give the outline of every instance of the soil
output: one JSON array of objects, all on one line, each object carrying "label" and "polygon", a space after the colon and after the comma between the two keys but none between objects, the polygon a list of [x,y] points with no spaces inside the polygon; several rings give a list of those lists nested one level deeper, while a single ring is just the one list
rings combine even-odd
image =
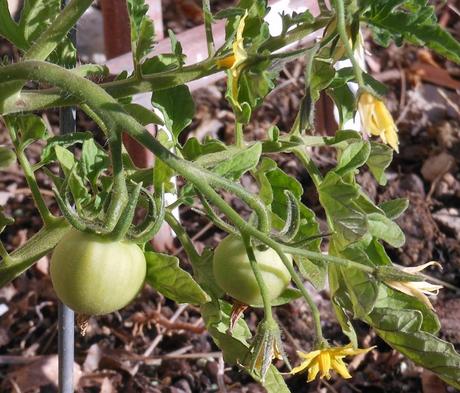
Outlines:
[{"label": "soil", "polygon": [[[398,221],[406,235],[406,244],[399,249],[387,248],[395,263],[411,267],[434,259],[441,263],[443,271],[432,270],[428,273],[447,283],[434,303],[442,324],[441,335],[460,349],[460,242],[460,111],[458,96],[447,78],[459,81],[460,68],[425,51],[410,47],[380,49],[367,38],[366,47],[372,54],[367,63],[371,75],[389,85],[388,104],[398,124],[401,143],[400,150],[387,172],[388,184],[381,188],[367,171],[360,171],[359,182],[377,203],[396,197],[408,198],[411,206]],[[192,306],[179,306],[146,287],[135,302],[119,312],[88,320],[85,337],[76,333],[75,350],[80,392],[132,392],[173,393],[206,392],[263,392],[262,388],[235,367],[224,365],[218,349],[204,330],[199,310]],[[44,257],[32,268],[12,283],[0,289],[0,391],[56,392],[57,314],[56,299],[48,276],[48,258]],[[293,392],[441,393],[455,391],[390,348],[365,325],[357,322],[356,326],[362,347],[376,345],[377,349],[365,357],[357,357],[351,362],[352,380],[335,379],[307,384],[305,375],[288,377],[287,382]],[[276,88],[256,112],[245,132],[247,139],[263,139],[269,126],[276,123],[282,131],[288,130],[297,112],[303,89],[303,63],[293,61],[282,71]],[[17,247],[40,228],[40,221],[19,168],[14,166],[0,173],[0,206],[17,221],[0,235],[9,251]],[[225,98],[225,85],[223,81],[196,92],[196,117],[183,137],[210,135],[231,143],[233,137],[233,115]],[[293,363],[297,362],[296,349],[311,349],[313,322],[304,302],[297,301],[275,309],[283,330],[287,354]],[[190,209],[182,208],[180,217],[198,249],[215,246],[224,234]],[[312,182],[292,156],[276,156],[283,169],[301,181],[305,190],[305,202],[322,217]],[[332,313],[328,291],[313,294],[321,312],[325,336],[338,343],[347,343]],[[185,29],[199,22],[198,17],[190,22],[185,5],[195,4],[186,0],[179,2],[165,1],[166,26]],[[331,150],[311,149],[312,158],[323,172],[329,170],[336,162]],[[437,10],[448,28],[460,38],[460,23],[453,9],[444,4]],[[48,179],[41,173],[38,179],[50,206],[56,211]],[[253,309],[246,312],[245,318],[253,330],[261,316],[261,311]],[[176,241],[170,252],[181,257],[182,266],[189,269],[188,262]],[[58,117],[55,110],[43,114],[57,132]],[[3,40],[0,44],[0,55],[17,56]],[[79,128],[95,129],[90,121],[79,113]],[[428,66],[442,70],[441,75],[431,79]],[[37,145],[29,150],[31,158],[37,158],[41,147]],[[5,130],[1,128],[0,143],[8,143]],[[245,209],[238,200],[233,200],[236,209]],[[182,14],[174,12],[180,5]]]}]

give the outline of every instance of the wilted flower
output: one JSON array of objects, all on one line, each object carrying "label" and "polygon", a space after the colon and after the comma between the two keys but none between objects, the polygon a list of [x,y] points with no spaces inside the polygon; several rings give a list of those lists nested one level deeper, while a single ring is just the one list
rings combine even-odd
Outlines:
[{"label": "wilted flower", "polygon": [[[384,280],[385,284],[396,290],[417,298],[431,309],[434,309],[428,298],[429,295],[437,295],[442,286],[438,285],[432,284],[426,281],[406,281],[388,280]],[[405,273],[414,274],[419,272],[423,270],[427,267],[433,265],[440,265],[436,262],[432,261],[419,266],[402,268],[400,269]]]},{"label": "wilted flower", "polygon": [[364,92],[360,94],[358,102],[358,107],[364,132],[380,137],[382,141],[390,146],[397,152],[399,152],[398,145],[399,145],[398,134],[398,130],[390,113],[382,100],[367,92]]},{"label": "wilted flower", "polygon": [[343,359],[345,357],[366,353],[375,347],[364,349],[354,349],[351,343],[344,347],[322,348],[308,353],[298,352],[299,357],[303,359],[302,363],[291,371],[291,374],[296,374],[308,369],[308,377],[307,382],[313,381],[320,372],[320,378],[330,379],[331,377],[330,370],[334,370],[342,377],[346,379],[351,378],[351,376]]},{"label": "wilted flower", "polygon": [[274,359],[284,360],[290,369],[290,364],[284,352],[282,344],[280,331],[278,326],[274,320],[264,320],[259,325],[252,345],[250,349],[250,357],[248,367],[250,373],[254,373],[260,377],[262,381],[264,380],[267,372]]},{"label": "wilted flower", "polygon": [[246,50],[244,48],[244,39],[243,34],[245,26],[245,20],[248,14],[246,9],[245,14],[241,18],[238,24],[236,32],[236,36],[234,41],[232,45],[233,53],[225,58],[219,60],[218,59],[216,63],[219,68],[230,69],[231,77],[231,96],[235,104],[239,107],[237,96],[238,98],[238,83],[242,68],[241,66],[244,64],[248,57]]}]

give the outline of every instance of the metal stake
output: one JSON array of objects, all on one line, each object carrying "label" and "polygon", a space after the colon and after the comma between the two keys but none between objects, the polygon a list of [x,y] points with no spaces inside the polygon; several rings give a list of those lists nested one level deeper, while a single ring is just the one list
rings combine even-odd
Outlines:
[{"label": "metal stake", "polygon": [[[60,393],[71,393],[75,390],[73,386],[74,380],[73,372],[74,366],[74,312],[59,300],[58,307],[58,381]],[[61,108],[59,113],[60,129],[61,134],[74,132],[76,127],[76,113],[74,108]],[[75,46],[76,43],[76,33],[74,28],[69,33],[69,37]],[[62,6],[65,6],[70,0],[62,0]]]}]

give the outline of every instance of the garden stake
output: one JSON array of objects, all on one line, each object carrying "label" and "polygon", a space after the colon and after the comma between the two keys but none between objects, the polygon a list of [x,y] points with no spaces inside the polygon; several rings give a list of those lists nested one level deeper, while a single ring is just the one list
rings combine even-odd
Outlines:
[{"label": "garden stake", "polygon": [[[58,385],[59,393],[70,393],[74,391],[73,387],[74,379],[73,373],[74,355],[74,311],[68,307],[59,300],[58,303]],[[75,132],[76,126],[76,112],[74,108],[69,107],[67,108],[61,108],[59,113],[60,133],[62,134]],[[74,45],[76,45],[76,30],[73,28],[69,33],[70,38]],[[69,0],[63,0],[63,7],[67,4]]]}]

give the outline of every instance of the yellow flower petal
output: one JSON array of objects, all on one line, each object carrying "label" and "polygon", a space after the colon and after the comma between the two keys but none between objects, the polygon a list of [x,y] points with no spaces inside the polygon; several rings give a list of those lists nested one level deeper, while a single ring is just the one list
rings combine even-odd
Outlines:
[{"label": "yellow flower petal", "polygon": [[294,374],[298,373],[308,368],[308,382],[313,381],[319,373],[321,378],[331,379],[331,375],[330,371],[335,370],[338,374],[344,378],[352,378],[348,371],[346,364],[343,360],[344,357],[359,354],[366,353],[373,349],[374,347],[363,349],[354,349],[351,343],[342,347],[324,348],[310,352],[310,353],[299,352],[299,356],[305,359],[300,365],[292,370],[291,373]]},{"label": "yellow flower petal", "polygon": [[358,103],[358,107],[364,132],[377,136],[380,136],[383,142],[391,146],[394,150],[398,152],[399,139],[398,139],[397,128],[390,113],[382,100],[381,100],[367,92],[365,92],[360,95]]},{"label": "yellow flower petal", "polygon": [[331,364],[332,367],[342,378],[347,379],[351,378],[351,376],[349,372],[348,371],[347,366],[341,358],[333,358]]},{"label": "yellow flower petal", "polygon": [[331,367],[331,357],[330,353],[326,351],[322,351],[318,357],[318,361],[321,373],[320,377],[322,378],[327,377],[325,378],[330,379],[330,375],[329,371]]},{"label": "yellow flower petal", "polygon": [[320,370],[320,367],[318,361],[315,359],[308,371],[308,377],[307,382],[309,382],[314,381]]}]

